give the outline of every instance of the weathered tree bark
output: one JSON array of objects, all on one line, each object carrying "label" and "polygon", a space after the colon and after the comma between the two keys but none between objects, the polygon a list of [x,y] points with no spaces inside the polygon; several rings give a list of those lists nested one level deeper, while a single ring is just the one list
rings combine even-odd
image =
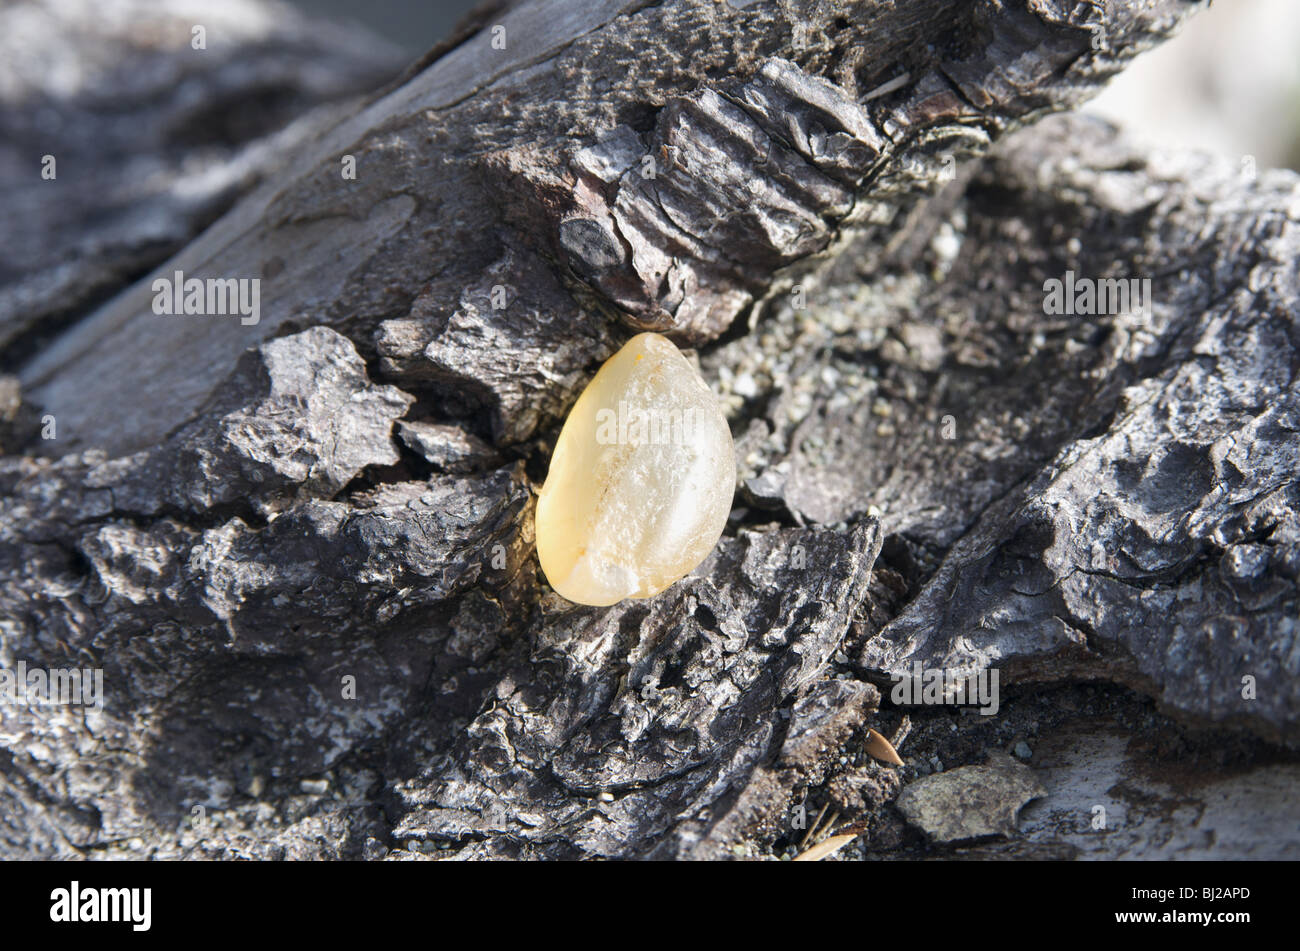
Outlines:
[{"label": "weathered tree bark", "polygon": [[[0,317],[12,372],[0,441],[0,666],[103,668],[104,712],[0,705],[0,855],[522,857],[783,855],[805,845],[799,807],[861,835],[842,857],[956,848],[1006,855],[1296,855],[1300,726],[1296,360],[1300,182],[1281,171],[1250,180],[1201,158],[1141,155],[1108,125],[1049,112],[1071,109],[1196,7],[1181,0],[1076,4],[1060,0],[610,3],[488,5],[443,49],[366,103],[326,106],[269,140],[228,137],[203,203],[175,187],[152,196],[166,236],[141,226],[125,190],[81,218],[38,175],[37,157],[15,149],[4,187],[28,212],[0,223]],[[532,497],[563,414],[600,361],[637,327],[658,329],[693,347],[732,420],[742,472],[736,510],[718,550],[694,575],[656,598],[597,610],[567,604],[545,588],[531,545]],[[186,28],[157,56],[233,115],[250,90],[296,109],[355,92],[382,77],[389,62],[259,5],[276,25],[264,45],[233,45],[222,60],[194,58]],[[1001,673],[998,716],[894,704],[889,685],[912,666]],[[260,320],[156,314],[153,276],[261,280]],[[1091,317],[1048,316],[1043,283],[1070,270],[1093,279],[1151,279],[1150,307]],[[943,784],[916,785],[940,765],[960,782],[985,783],[1003,839],[973,844],[927,817],[943,814]],[[53,106],[15,59],[12,107],[20,125]],[[191,100],[148,97],[111,123],[152,128]],[[906,767],[884,767],[862,751],[868,726],[899,739]],[[143,139],[179,175],[186,139]],[[1036,777],[995,756],[982,771],[952,772],[1000,749],[1028,758]],[[30,254],[18,253],[35,220],[64,221]],[[1016,834],[1004,816],[1042,789]],[[126,283],[192,236],[154,275]],[[1120,818],[1095,830],[1094,805]]]}]

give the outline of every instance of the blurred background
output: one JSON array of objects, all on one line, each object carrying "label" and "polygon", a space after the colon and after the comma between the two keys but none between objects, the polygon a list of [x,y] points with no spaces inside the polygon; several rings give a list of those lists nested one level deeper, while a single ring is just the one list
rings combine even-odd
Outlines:
[{"label": "blurred background", "polygon": [[[1142,139],[1161,147],[1215,151],[1237,164],[1246,155],[1254,156],[1258,166],[1300,168],[1300,0],[1219,0],[1209,10],[1194,16],[1181,36],[1136,60],[1089,109],[1121,123]],[[292,0],[305,12],[359,22],[406,49],[414,59],[446,35],[458,19],[474,6],[474,0]]]},{"label": "blurred background", "polygon": [[459,19],[476,5],[477,0],[290,0],[293,4],[306,12],[343,21],[351,20],[363,24],[376,33],[408,50],[414,59],[448,34]]},{"label": "blurred background", "polygon": [[1281,167],[1300,169],[1300,0],[1218,0],[1211,8],[1192,17],[1180,36],[1138,58],[1088,108],[1124,125],[1136,137],[1160,147],[1198,149],[1219,153],[1235,163],[1252,154],[1260,168]]}]

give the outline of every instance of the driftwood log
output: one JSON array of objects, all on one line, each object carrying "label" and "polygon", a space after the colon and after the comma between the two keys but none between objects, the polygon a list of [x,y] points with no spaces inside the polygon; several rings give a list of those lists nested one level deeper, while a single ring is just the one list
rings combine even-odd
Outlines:
[{"label": "driftwood log", "polygon": [[[0,703],[0,857],[789,857],[831,831],[859,833],[837,856],[1300,856],[1300,654],[1296,581],[1299,568],[1300,179],[1191,156],[1141,153],[1113,127],[1069,113],[1136,54],[1169,37],[1197,5],[1183,0],[729,0],[491,2],[403,75],[389,49],[253,0],[205,16],[181,1],[115,5],[123,20],[88,28],[80,2],[55,0],[0,9],[0,327],[5,369],[0,435],[0,667],[102,669],[104,710]],[[595,610],[565,603],[546,588],[532,548],[531,507],[563,414],[600,362],[639,328],[691,347],[732,422],[741,471],[735,511],[717,552],[689,578],[658,597]],[[913,667],[1000,674],[999,712],[894,702],[893,683]],[[260,280],[257,318],[159,315],[154,280]],[[1151,282],[1148,306],[1093,315],[1048,314],[1044,284],[1065,277]],[[945,776],[991,800],[987,824],[945,808]],[[866,755],[868,728],[896,740],[902,769]]]}]

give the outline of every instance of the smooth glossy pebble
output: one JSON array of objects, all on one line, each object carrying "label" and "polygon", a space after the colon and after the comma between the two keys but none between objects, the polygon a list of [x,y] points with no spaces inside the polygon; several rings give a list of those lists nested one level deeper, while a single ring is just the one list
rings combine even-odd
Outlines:
[{"label": "smooth glossy pebble", "polygon": [[568,600],[587,605],[611,605],[623,599],[652,597],[694,570],[707,557],[719,540],[731,508],[737,472],[730,429],[711,390],[675,345],[660,334],[642,333],[631,340],[604,364],[576,402],[562,428],[536,510],[536,540],[540,564],[552,588]]}]

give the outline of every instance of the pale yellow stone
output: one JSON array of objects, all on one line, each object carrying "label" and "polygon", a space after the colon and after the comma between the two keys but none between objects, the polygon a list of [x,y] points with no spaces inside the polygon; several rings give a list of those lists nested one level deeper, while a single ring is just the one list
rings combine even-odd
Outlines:
[{"label": "pale yellow stone", "polygon": [[730,512],[737,474],[732,437],[714,394],[675,345],[660,334],[643,333],[635,337],[605,363],[577,400],[560,433],[536,510],[536,540],[540,564],[552,589],[567,599],[581,604],[605,606],[627,598],[653,597],[697,567],[717,544]]}]

